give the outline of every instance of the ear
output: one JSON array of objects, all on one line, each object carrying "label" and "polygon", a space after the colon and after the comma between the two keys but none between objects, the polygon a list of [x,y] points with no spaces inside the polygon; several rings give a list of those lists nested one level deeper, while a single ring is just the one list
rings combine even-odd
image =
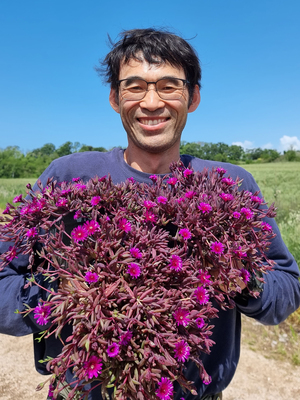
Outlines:
[{"label": "ear", "polygon": [[199,87],[198,85],[195,85],[192,101],[188,109],[188,113],[194,112],[197,108],[200,103],[201,99],[201,97]]},{"label": "ear", "polygon": [[115,89],[111,88],[109,96],[109,100],[110,104],[114,110],[118,113],[120,113],[119,102],[118,95]]}]

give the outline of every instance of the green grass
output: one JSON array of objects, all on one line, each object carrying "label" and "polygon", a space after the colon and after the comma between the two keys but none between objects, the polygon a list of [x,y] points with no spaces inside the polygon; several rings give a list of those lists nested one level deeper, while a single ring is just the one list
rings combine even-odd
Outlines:
[{"label": "green grass", "polygon": [[22,193],[24,195],[26,195],[26,185],[29,183],[34,184],[37,178],[30,178],[10,179],[0,178],[0,210],[4,210],[7,202],[12,202],[13,198],[18,195]]}]

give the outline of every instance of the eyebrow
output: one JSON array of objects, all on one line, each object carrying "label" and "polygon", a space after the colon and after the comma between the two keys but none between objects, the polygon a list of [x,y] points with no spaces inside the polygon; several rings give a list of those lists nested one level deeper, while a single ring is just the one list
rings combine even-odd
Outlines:
[{"label": "eyebrow", "polygon": [[[140,76],[134,75],[135,76],[130,76],[126,78],[121,79],[123,80],[127,80],[132,81],[138,79],[148,82],[147,80]],[[155,81],[148,81],[151,82],[155,82],[162,79],[181,79],[186,80],[182,78],[181,78],[171,75],[166,75],[161,77]]]}]

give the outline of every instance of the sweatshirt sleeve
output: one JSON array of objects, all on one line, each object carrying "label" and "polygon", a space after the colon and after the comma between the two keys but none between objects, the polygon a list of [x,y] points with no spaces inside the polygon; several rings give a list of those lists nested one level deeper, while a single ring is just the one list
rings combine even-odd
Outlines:
[{"label": "sweatshirt sleeve", "polygon": [[[238,310],[248,316],[256,319],[264,324],[271,325],[276,325],[283,321],[300,306],[300,294],[299,271],[298,265],[284,243],[277,225],[274,219],[265,219],[271,226],[276,236],[272,241],[269,249],[267,253],[268,258],[274,261],[275,265],[273,270],[268,272],[264,277],[265,282],[263,286],[263,290],[258,299],[249,298],[246,306],[237,305]],[[260,189],[253,178],[249,173],[250,177],[247,179],[252,193]]]}]

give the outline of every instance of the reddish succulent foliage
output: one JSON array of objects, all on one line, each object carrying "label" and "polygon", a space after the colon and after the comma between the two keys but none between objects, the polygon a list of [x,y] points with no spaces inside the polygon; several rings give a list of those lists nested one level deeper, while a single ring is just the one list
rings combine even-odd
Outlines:
[{"label": "reddish succulent foliage", "polygon": [[[72,368],[75,377],[72,392],[85,394],[83,385],[94,380],[101,383],[103,396],[113,385],[115,398],[148,399],[157,398],[172,399],[174,381],[196,394],[193,384],[184,377],[184,362],[189,359],[194,361],[204,382],[209,384],[210,380],[201,362],[201,352],[209,353],[213,343],[210,339],[213,327],[211,320],[217,316],[218,311],[211,303],[216,300],[222,308],[234,307],[233,297],[241,291],[241,279],[246,285],[251,274],[263,273],[272,268],[272,262],[267,259],[265,252],[274,234],[263,218],[275,216],[273,205],[268,210],[262,200],[258,201],[258,194],[238,190],[239,181],[224,176],[225,171],[221,168],[211,171],[195,172],[175,163],[171,168],[172,173],[163,178],[153,175],[151,185],[137,183],[130,179],[122,184],[114,185],[110,177],[94,178],[84,183],[78,178],[69,183],[64,182],[57,184],[49,180],[46,187],[35,193],[29,191],[30,200],[17,197],[20,206],[8,205],[5,212],[11,217],[2,217],[7,223],[0,228],[0,239],[14,242],[2,256],[2,268],[20,253],[28,254],[33,273],[42,272],[52,280],[61,282],[56,292],[51,292],[48,300],[25,312],[34,312],[36,320],[49,326],[44,334],[59,336],[63,326],[70,324],[73,330],[65,342],[61,354],[48,362],[48,369],[63,383],[67,369]],[[72,218],[74,225],[70,232],[65,223],[67,217]],[[250,290],[250,296],[259,295]]]}]

